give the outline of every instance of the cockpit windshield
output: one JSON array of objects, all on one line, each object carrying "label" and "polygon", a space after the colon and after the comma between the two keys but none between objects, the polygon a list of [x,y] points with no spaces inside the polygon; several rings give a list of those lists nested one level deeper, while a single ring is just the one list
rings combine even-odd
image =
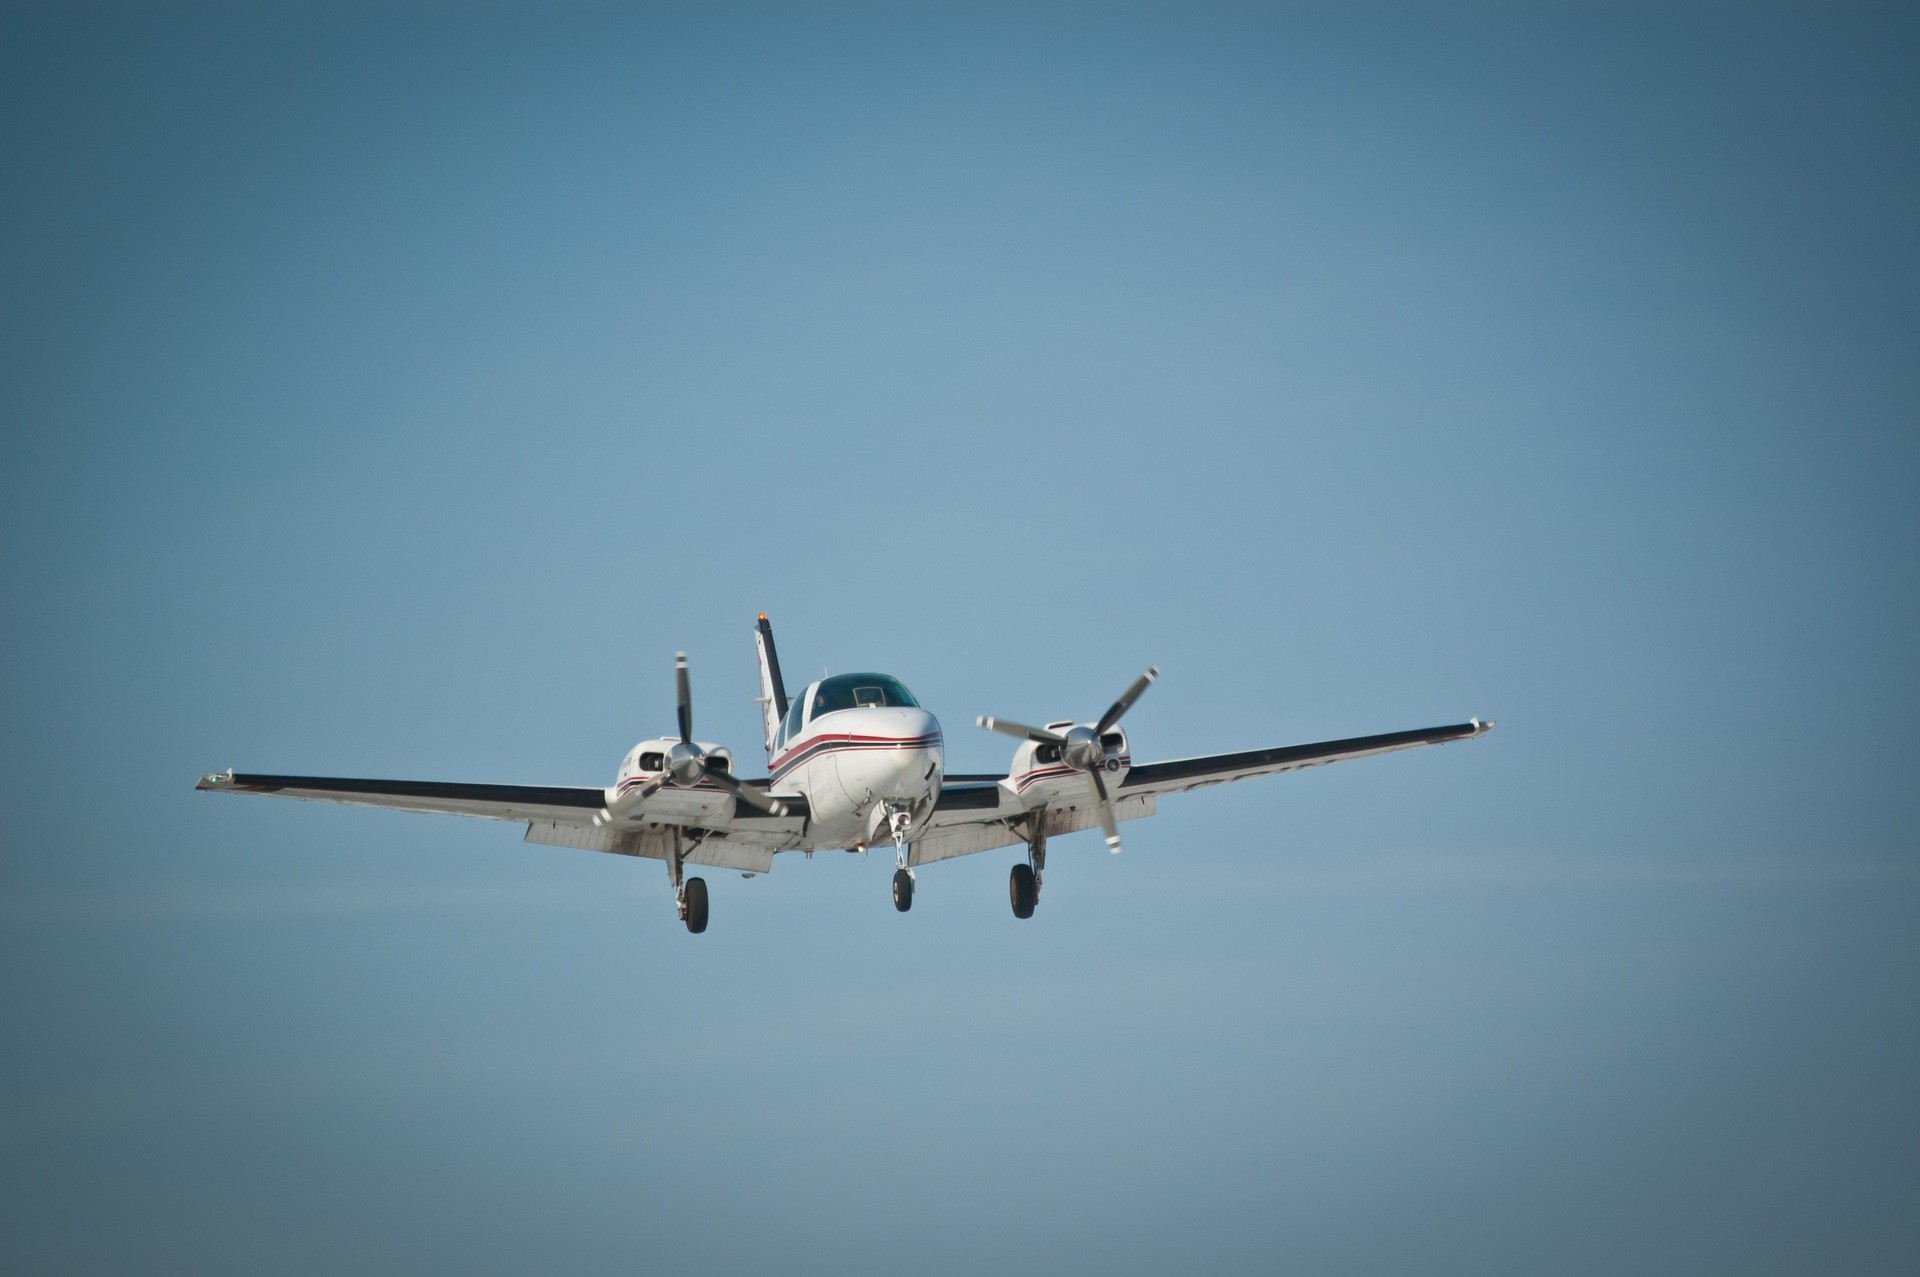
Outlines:
[{"label": "cockpit windshield", "polygon": [[813,699],[809,721],[824,714],[847,709],[874,707],[918,707],[918,703],[899,681],[887,675],[863,673],[835,676],[823,680],[818,686]]}]

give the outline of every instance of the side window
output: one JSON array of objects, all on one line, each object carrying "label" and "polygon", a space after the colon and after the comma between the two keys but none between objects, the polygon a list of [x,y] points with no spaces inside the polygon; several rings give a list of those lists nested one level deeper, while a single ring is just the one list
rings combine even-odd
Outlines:
[{"label": "side window", "polygon": [[793,699],[781,726],[776,747],[782,747],[798,734],[801,725],[804,695]]}]

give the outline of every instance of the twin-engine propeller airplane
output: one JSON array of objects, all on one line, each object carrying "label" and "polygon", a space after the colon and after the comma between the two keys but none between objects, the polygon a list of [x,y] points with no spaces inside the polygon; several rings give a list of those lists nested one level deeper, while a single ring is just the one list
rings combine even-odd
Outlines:
[{"label": "twin-engine propeller airplane", "polygon": [[1152,815],[1161,794],[1484,735],[1495,724],[1481,721],[1303,745],[1135,764],[1120,721],[1159,673],[1151,667],[1093,722],[1057,721],[1038,727],[982,716],[978,725],[1020,739],[1007,774],[945,775],[941,727],[898,680],[880,673],[824,677],[790,700],[785,690],[769,622],[760,614],[756,634],[769,777],[737,780],[728,750],[694,739],[686,655],[676,657],[678,737],[644,741],[629,751],[607,789],[378,780],[234,773],[203,776],[196,788],[527,822],[526,841],[664,860],[675,892],[678,915],[694,934],[706,930],[710,908],[704,879],[683,874],[688,864],[765,873],[778,852],[866,848],[890,842],[895,850],[894,905],[902,913],[912,906],[917,868],[944,859],[1025,843],[1028,859],[1011,867],[1009,891],[1015,917],[1032,917],[1041,886],[1049,837],[1100,826],[1110,852],[1121,851],[1118,823]]}]

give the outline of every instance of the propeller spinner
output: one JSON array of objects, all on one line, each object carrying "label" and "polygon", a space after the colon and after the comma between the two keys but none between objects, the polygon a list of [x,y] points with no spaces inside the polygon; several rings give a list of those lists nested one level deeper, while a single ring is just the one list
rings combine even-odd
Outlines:
[{"label": "propeller spinner", "polygon": [[1096,801],[1095,805],[1109,851],[1117,855],[1122,849],[1112,805],[1101,771],[1109,755],[1100,738],[1126,713],[1158,675],[1158,666],[1151,666],[1108,709],[1093,726],[1075,725],[1063,734],[1007,720],[983,716],[977,719],[978,726],[1022,739],[1057,744],[1064,764],[1087,775]]},{"label": "propeller spinner", "polygon": [[711,766],[705,752],[693,741],[690,684],[686,654],[676,653],[675,672],[679,741],[672,745],[658,774],[606,806],[598,823],[620,819],[669,783],[683,787],[692,787],[704,779],[711,782],[752,806],[776,816],[786,814],[786,806],[757,788],[743,785],[727,771]]}]

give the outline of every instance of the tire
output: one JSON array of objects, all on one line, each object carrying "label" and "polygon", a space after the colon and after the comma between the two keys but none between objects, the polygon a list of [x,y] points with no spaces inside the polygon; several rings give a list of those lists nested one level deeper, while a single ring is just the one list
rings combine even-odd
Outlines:
[{"label": "tire", "polygon": [[1009,883],[1010,901],[1015,918],[1026,919],[1033,915],[1037,901],[1037,888],[1032,867],[1025,863],[1017,863],[1011,869]]},{"label": "tire", "polygon": [[696,877],[687,880],[684,885],[687,910],[685,921],[689,933],[700,934],[706,929],[709,915],[709,906],[707,888],[703,879]]},{"label": "tire", "polygon": [[893,899],[896,910],[903,913],[911,908],[914,886],[914,880],[905,869],[897,869],[893,879]]}]

